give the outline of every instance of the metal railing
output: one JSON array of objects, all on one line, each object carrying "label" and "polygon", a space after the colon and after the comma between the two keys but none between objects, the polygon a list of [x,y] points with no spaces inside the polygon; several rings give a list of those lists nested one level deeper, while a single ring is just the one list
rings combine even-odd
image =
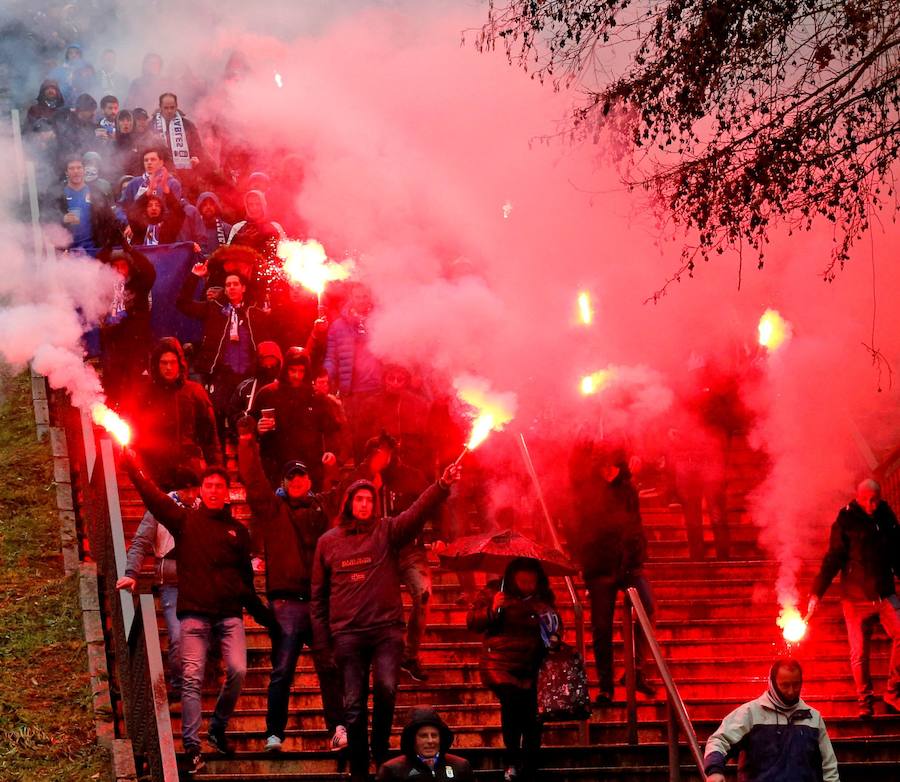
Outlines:
[{"label": "metal railing", "polygon": [[[562,551],[561,542],[554,522],[548,508],[540,481],[537,475],[524,435],[520,433],[519,442],[524,462],[534,485],[552,544],[557,550]],[[575,625],[576,648],[583,661],[586,661],[586,653],[584,627],[584,611],[572,578],[566,575],[564,578],[567,590],[573,609]],[[579,735],[582,745],[589,745],[589,723],[586,718],[580,722]]]},{"label": "metal railing", "polygon": [[672,677],[655,635],[651,621],[636,588],[628,587],[625,594],[623,632],[627,706],[626,710],[628,743],[634,746],[638,745],[638,730],[636,688],[635,638],[634,620],[636,616],[666,690],[667,730],[669,769],[669,782],[680,782],[681,772],[679,745],[679,728],[684,735],[701,780],[706,781],[703,758],[693,725],[689,717],[683,700]]},{"label": "metal railing", "polygon": [[116,581],[125,574],[126,551],[113,445],[108,437],[98,438],[89,417],[72,409],[66,417],[69,442],[81,444],[69,451],[76,473],[74,477],[81,494],[80,509],[91,556],[97,564],[101,603],[109,621],[105,631],[108,646],[114,652],[115,664],[114,672],[127,735],[131,740],[139,770],[145,765],[153,782],[178,782],[178,772],[154,599],[149,593],[136,596],[115,588]]}]

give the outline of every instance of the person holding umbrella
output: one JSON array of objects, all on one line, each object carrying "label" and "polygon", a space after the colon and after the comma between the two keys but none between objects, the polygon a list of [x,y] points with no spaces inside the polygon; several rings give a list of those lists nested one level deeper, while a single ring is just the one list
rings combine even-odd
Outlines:
[{"label": "person holding umbrella", "polygon": [[529,782],[535,778],[542,727],[538,717],[537,680],[540,664],[548,649],[559,645],[562,631],[553,593],[546,574],[539,560],[528,557],[518,557],[509,562],[501,581],[490,581],[476,599],[467,617],[468,629],[485,635],[481,661],[481,675],[484,685],[497,695],[501,708],[501,723],[507,766],[504,782]]}]

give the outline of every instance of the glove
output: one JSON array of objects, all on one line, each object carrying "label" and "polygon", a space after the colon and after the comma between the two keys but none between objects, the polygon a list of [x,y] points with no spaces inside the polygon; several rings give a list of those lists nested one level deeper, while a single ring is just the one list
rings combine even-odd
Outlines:
[{"label": "glove", "polygon": [[236,425],[239,437],[250,436],[256,435],[257,431],[257,422],[252,416],[244,415],[237,420]]}]

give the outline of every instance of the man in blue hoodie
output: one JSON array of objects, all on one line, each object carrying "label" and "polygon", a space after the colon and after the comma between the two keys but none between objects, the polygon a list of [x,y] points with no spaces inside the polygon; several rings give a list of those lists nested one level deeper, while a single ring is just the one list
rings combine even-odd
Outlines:
[{"label": "man in blue hoodie", "polygon": [[222,217],[222,205],[217,195],[212,192],[203,192],[197,198],[197,208],[200,219],[195,235],[204,257],[208,257],[217,249],[226,244],[232,228],[231,224],[226,222]]}]

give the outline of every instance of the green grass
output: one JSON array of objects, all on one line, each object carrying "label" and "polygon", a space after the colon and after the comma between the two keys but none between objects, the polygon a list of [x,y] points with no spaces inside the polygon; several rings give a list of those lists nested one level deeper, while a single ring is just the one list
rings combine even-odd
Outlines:
[{"label": "green grass", "polygon": [[36,443],[28,374],[0,377],[3,393],[0,403],[0,780],[7,782],[77,782],[104,778],[104,753],[96,744],[91,707],[87,659],[79,609],[76,577],[64,577],[60,549],[60,537],[49,445]]}]

